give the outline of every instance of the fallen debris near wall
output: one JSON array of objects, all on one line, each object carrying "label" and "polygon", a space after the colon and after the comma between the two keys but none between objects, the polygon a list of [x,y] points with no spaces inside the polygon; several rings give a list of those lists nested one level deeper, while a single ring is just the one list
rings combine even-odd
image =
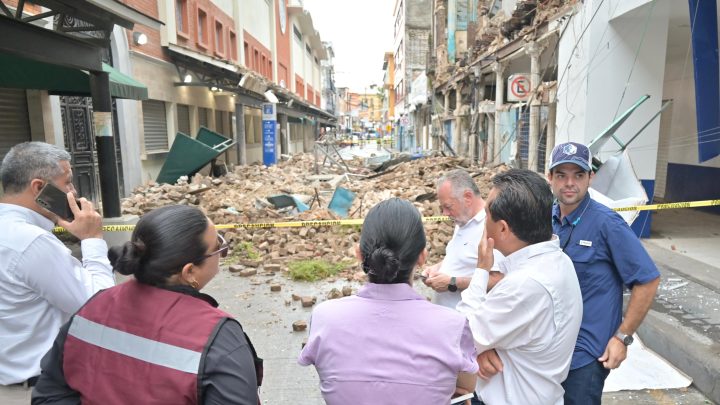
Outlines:
[{"label": "fallen debris near wall", "polygon": [[[453,169],[462,168],[472,172],[483,196],[490,190],[490,179],[494,173],[505,170],[505,166],[489,169],[472,166],[468,160],[460,158],[434,157],[400,162],[379,173],[363,167],[353,167],[354,173],[365,172],[367,176],[351,176],[339,173],[339,169],[325,166],[321,175],[314,175],[314,156],[297,155],[270,168],[260,165],[241,166],[219,179],[197,175],[191,179],[181,178],[176,185],[151,183],[138,189],[122,203],[123,213],[141,215],[155,208],[171,204],[197,205],[216,224],[325,220],[339,219],[327,207],[334,191],[339,185],[355,193],[356,197],[349,210],[349,218],[363,218],[371,207],[387,198],[398,197],[412,201],[423,216],[442,215],[435,193],[436,180],[443,174]],[[359,241],[360,226],[321,226],[315,227],[226,230],[222,233],[232,248],[225,264],[232,264],[232,273],[240,276],[287,271],[289,262],[314,259],[335,265],[342,265],[345,269],[333,277],[352,279],[362,278],[363,273],[358,270],[353,246]],[[453,225],[449,222],[425,224],[431,263],[442,260],[445,246],[453,234]],[[309,206],[308,210],[300,213],[294,205],[278,209],[265,198],[282,194],[293,196]]]}]

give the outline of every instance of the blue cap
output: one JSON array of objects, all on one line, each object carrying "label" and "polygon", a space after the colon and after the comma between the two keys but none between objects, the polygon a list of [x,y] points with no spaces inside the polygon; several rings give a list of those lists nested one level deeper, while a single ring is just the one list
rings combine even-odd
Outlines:
[{"label": "blue cap", "polygon": [[566,163],[572,163],[577,165],[587,172],[591,171],[591,162],[592,158],[591,153],[585,145],[573,142],[569,142],[556,145],[552,152],[551,163],[549,167],[550,170],[559,165]]}]

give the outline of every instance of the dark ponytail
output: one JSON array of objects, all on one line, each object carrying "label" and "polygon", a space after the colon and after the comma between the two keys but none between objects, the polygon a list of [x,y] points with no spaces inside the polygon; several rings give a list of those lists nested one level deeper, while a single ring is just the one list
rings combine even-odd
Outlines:
[{"label": "dark ponytail", "polygon": [[370,282],[380,284],[406,283],[412,274],[420,254],[426,246],[426,240],[420,213],[409,201],[393,198],[375,205],[369,212],[363,224],[360,243],[360,249],[363,260],[363,270],[367,273]]},{"label": "dark ponytail", "polygon": [[146,249],[144,243],[139,240],[134,241],[129,241],[121,246],[115,246],[109,249],[108,256],[110,262],[113,267],[114,271],[124,275],[131,275],[135,273],[140,266],[144,254]]},{"label": "dark ponytail", "polygon": [[157,286],[165,285],[168,278],[181,271],[184,265],[191,262],[204,255],[208,247],[203,238],[209,223],[204,213],[197,208],[183,205],[172,205],[163,207],[150,211],[141,218],[137,224],[129,242],[121,246],[112,247],[109,251],[108,257],[115,271],[124,275],[134,275],[137,280],[142,283]]}]

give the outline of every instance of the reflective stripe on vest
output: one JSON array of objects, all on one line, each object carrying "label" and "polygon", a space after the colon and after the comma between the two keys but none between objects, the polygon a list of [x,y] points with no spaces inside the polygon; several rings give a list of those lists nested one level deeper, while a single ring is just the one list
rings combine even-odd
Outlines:
[{"label": "reflective stripe on vest", "polygon": [[155,341],[96,323],[77,315],[73,319],[68,334],[88,343],[116,353],[124,355],[156,365],[166,367],[184,372],[197,374],[202,353],[165,343]]}]

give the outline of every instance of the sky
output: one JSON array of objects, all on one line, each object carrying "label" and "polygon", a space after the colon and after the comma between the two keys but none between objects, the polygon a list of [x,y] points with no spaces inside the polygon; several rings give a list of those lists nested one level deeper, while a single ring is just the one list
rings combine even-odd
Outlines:
[{"label": "sky", "polygon": [[304,7],[311,15],[315,29],[319,31],[321,40],[331,42],[335,55],[334,62],[336,87],[347,87],[356,92],[375,92],[368,87],[372,84],[381,85],[383,76],[382,68],[384,53],[393,51],[393,20],[392,13],[395,0],[303,0]]}]

